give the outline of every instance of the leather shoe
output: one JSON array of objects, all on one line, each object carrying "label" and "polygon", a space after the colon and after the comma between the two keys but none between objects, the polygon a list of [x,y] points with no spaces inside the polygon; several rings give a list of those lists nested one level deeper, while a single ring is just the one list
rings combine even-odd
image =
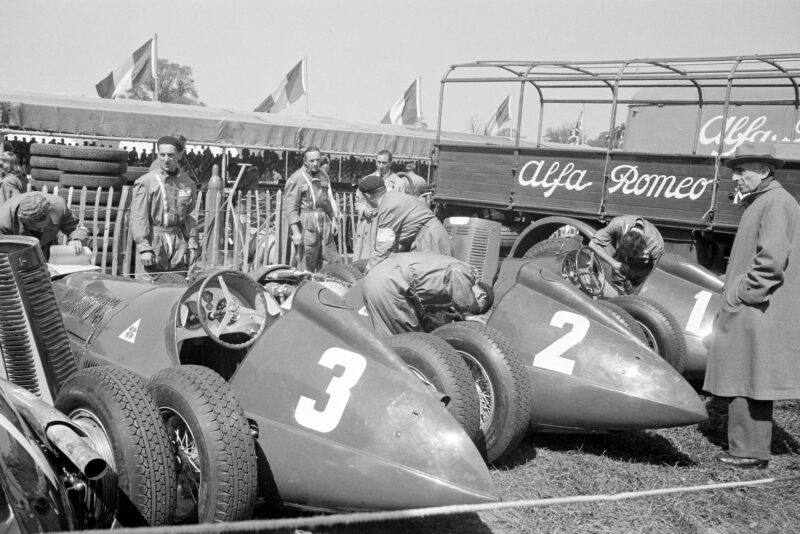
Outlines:
[{"label": "leather shoe", "polygon": [[716,460],[721,463],[731,467],[742,468],[764,468],[768,466],[769,460],[759,459],[756,458],[740,457],[735,456],[725,453],[717,456]]}]

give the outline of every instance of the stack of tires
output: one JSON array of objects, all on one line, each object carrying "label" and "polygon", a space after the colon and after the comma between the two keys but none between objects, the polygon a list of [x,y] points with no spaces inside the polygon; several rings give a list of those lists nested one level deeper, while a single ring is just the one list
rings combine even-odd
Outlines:
[{"label": "stack of tires", "polygon": [[59,183],[65,187],[86,187],[90,189],[106,188],[114,188],[117,193],[126,182],[124,175],[127,170],[127,162],[128,155],[125,150],[103,147],[81,146],[61,146],[58,168],[61,172]]},{"label": "stack of tires", "polygon": [[124,176],[127,185],[133,185],[136,180],[141,176],[145,174],[149,171],[149,167],[137,166],[129,166]]},{"label": "stack of tires", "polygon": [[44,144],[38,143],[30,145],[30,151],[31,155],[30,162],[31,169],[30,173],[31,179],[29,183],[34,190],[40,191],[46,188],[48,192],[52,192],[55,187],[59,185],[61,171],[59,167],[61,156],[60,152],[63,145],[53,144]]}]

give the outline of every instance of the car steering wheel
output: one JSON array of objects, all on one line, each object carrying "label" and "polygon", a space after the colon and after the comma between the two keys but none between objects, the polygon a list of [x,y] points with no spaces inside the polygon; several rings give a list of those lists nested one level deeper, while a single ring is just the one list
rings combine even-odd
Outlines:
[{"label": "car steering wheel", "polygon": [[574,259],[575,265],[575,273],[579,286],[584,292],[593,297],[600,296],[603,292],[605,284],[605,277],[604,268],[600,259],[594,250],[587,246],[581,246],[576,252]]},{"label": "car steering wheel", "polygon": [[[232,349],[240,349],[249,347],[255,343],[266,328],[267,322],[267,301],[263,290],[253,280],[252,284],[256,299],[255,308],[249,308],[242,305],[237,297],[232,294],[224,278],[230,273],[226,271],[218,271],[208,276],[202,283],[198,291],[198,317],[200,325],[209,337],[221,346]],[[218,279],[219,288],[222,292],[222,298],[214,302],[213,297],[209,303],[213,303],[211,311],[203,306],[204,296],[212,282]],[[222,340],[221,336],[228,333],[242,333],[250,337],[242,343],[232,343]],[[254,328],[246,329],[246,325],[254,325]],[[261,307],[257,309],[260,301]],[[252,280],[245,277],[248,281]]]}]

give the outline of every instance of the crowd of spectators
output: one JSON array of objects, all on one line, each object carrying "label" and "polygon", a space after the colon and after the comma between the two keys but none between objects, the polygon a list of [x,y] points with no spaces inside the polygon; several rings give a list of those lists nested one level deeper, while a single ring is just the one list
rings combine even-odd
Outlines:
[{"label": "crowd of spectators", "polygon": [[[239,173],[240,163],[249,164],[259,169],[259,182],[266,184],[277,184],[282,187],[285,182],[285,178],[302,165],[301,151],[255,150],[244,148],[238,151],[228,150],[228,175],[233,180]],[[49,144],[94,146],[120,148],[128,151],[128,166],[149,167],[156,157],[153,147],[139,149],[116,142],[106,142],[68,138],[50,138],[49,142],[43,138],[20,136],[6,136],[3,145],[3,151],[12,151],[27,174],[30,169],[30,145],[36,143],[45,142]],[[330,154],[330,178],[334,183],[349,184],[354,188],[359,180],[374,171],[374,156],[362,157]],[[201,186],[208,182],[213,164],[222,168],[222,149],[201,145],[188,145],[186,151],[187,160]],[[428,162],[418,162],[416,172],[424,177],[428,177]],[[398,159],[393,162],[392,172],[399,172],[405,170],[405,160]]]}]

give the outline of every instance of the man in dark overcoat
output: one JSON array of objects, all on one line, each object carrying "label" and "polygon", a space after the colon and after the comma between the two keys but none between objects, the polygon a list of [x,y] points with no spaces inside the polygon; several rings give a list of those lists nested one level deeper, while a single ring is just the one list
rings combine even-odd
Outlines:
[{"label": "man in dark overcoat", "polygon": [[722,307],[715,321],[704,385],[706,391],[727,399],[729,404],[728,452],[717,457],[721,463],[740,468],[765,467],[770,459],[773,400],[800,398],[800,329],[797,324],[800,311],[800,209],[796,200],[774,178],[773,172],[785,163],[775,156],[774,144],[747,142],[738,147],[734,157],[724,164],[732,170],[737,190],[743,197],[741,203],[744,210],[732,248],[726,273]]}]

